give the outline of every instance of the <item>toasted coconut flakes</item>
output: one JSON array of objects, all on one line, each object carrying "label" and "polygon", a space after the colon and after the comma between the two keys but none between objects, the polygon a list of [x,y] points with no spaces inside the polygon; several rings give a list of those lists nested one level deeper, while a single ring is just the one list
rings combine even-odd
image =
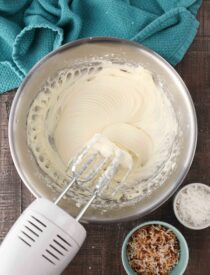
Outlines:
[{"label": "toasted coconut flakes", "polygon": [[139,229],[135,232],[134,232],[129,241],[127,247],[127,253],[130,265],[135,272],[140,275],[167,275],[174,267],[177,263],[179,259],[180,249],[178,241],[176,236],[173,232],[166,228],[162,226],[158,225],[149,225]]}]

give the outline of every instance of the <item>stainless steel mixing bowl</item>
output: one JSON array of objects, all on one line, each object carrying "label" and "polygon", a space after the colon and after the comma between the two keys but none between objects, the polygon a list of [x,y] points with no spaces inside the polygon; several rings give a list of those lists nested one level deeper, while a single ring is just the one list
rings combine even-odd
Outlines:
[{"label": "stainless steel mixing bowl", "polygon": [[[84,217],[84,221],[91,222],[105,222],[122,221],[143,216],[154,210],[166,201],[175,191],[182,182],[188,171],[192,162],[194,156],[197,140],[197,123],[195,111],[192,100],[187,88],[182,80],[175,70],[162,58],[157,54],[150,50],[138,44],[124,40],[111,38],[89,38],[80,40],[67,44],[43,58],[29,73],[18,90],[14,99],[10,115],[9,126],[9,140],[12,157],[17,170],[22,180],[32,193],[37,197],[43,196],[51,200],[55,199],[55,194],[47,184],[45,178],[41,176],[41,172],[38,166],[27,147],[26,124],[27,115],[31,104],[34,99],[47,78],[51,76],[61,69],[72,65],[79,60],[88,60],[93,57],[102,58],[106,56],[113,56],[130,63],[140,64],[157,75],[167,89],[169,94],[183,132],[183,144],[181,152],[177,160],[177,167],[164,184],[155,191],[148,197],[136,203],[132,206],[128,206],[123,208],[116,208],[104,213],[96,209],[90,208]],[[62,202],[62,207],[74,216],[78,213],[78,209],[73,201],[67,199]]]}]

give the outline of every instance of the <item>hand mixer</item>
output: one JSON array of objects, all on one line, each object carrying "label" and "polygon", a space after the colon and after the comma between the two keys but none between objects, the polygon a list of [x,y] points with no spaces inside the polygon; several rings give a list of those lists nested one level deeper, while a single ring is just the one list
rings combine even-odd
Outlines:
[{"label": "hand mixer", "polygon": [[[120,188],[127,177],[132,167],[132,157],[125,151],[120,149],[107,139],[99,134],[96,134],[87,144],[82,150],[69,164],[68,171],[71,171],[71,178],[70,182],[54,203],[44,198],[38,198],[26,209],[13,226],[0,247],[0,275],[57,275],[61,273],[68,264],[74,257],[82,245],[86,237],[86,230],[79,222],[85,212],[96,197],[101,194],[106,186],[113,178],[116,174],[117,170],[122,167],[123,175],[117,188]],[[92,186],[92,193],[87,203],[82,209],[76,218],[74,218],[59,207],[57,205],[64,196],[74,184],[83,188],[92,182],[96,182]]]}]

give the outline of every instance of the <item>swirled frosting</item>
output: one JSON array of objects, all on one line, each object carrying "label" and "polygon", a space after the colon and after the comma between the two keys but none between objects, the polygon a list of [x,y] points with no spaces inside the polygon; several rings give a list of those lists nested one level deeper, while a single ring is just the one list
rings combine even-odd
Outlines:
[{"label": "swirled frosting", "polygon": [[[128,200],[143,194],[157,184],[162,184],[174,167],[174,155],[177,150],[177,146],[175,140],[178,133],[178,125],[172,105],[166,93],[156,82],[151,72],[139,66],[113,64],[109,62],[100,62],[99,66],[82,66],[76,69],[65,69],[61,71],[53,78],[47,82],[33,102],[30,109],[27,122],[28,144],[41,169],[58,185],[63,186],[67,181],[66,168],[69,162],[91,137],[99,132],[111,141],[131,154],[134,163],[134,167],[123,189],[114,197],[110,194],[112,200],[118,199]],[[80,196],[83,191],[74,189],[74,196]]]}]

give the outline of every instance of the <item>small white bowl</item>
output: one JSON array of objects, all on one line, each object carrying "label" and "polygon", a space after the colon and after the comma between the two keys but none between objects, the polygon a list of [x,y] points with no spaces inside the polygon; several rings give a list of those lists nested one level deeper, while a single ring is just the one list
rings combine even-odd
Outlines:
[{"label": "small white bowl", "polygon": [[187,185],[181,189],[179,191],[176,195],[173,202],[173,207],[175,215],[179,222],[189,229],[198,230],[204,229],[210,226],[210,220],[205,224],[201,226],[193,226],[190,224],[189,224],[181,218],[177,210],[177,200],[178,200],[181,193],[188,188],[193,185],[196,186],[200,186],[205,189],[210,193],[210,186],[207,185],[202,183],[192,183]]}]

